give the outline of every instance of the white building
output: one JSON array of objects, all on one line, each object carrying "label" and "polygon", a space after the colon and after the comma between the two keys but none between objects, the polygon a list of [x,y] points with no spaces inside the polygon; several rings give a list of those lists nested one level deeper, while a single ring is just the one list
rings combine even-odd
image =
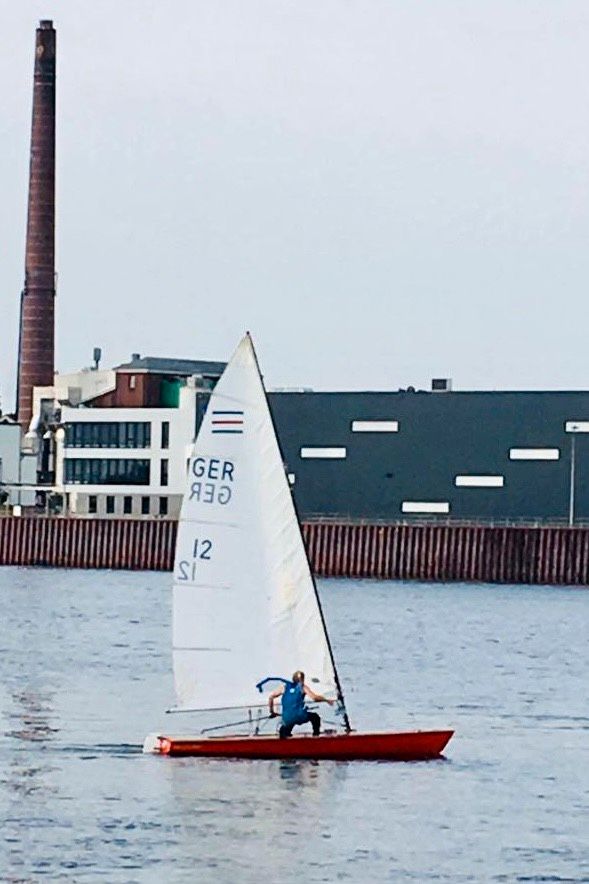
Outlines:
[{"label": "white building", "polygon": [[189,454],[211,390],[225,366],[221,363],[152,358],[134,354],[129,363],[107,371],[88,370],[69,375],[56,376],[55,388],[36,388],[34,412],[45,415],[44,425],[53,428],[43,436],[50,449],[45,456],[53,477],[53,490],[63,496],[63,511],[74,515],[106,517],[177,517],[184,489]]},{"label": "white building", "polygon": [[67,508],[72,514],[87,515],[177,516],[185,482],[187,460],[195,433],[196,409],[196,392],[193,386],[186,386],[180,393],[179,408],[83,408],[61,407],[62,428],[58,432],[55,487],[67,496]]}]

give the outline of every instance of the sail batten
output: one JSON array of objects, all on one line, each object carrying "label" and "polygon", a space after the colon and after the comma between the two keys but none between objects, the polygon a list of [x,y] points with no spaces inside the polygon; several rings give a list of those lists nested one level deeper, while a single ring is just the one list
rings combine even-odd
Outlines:
[{"label": "sail batten", "polygon": [[[294,670],[302,668],[318,693],[333,697],[340,694],[331,651],[301,535],[292,497],[251,339],[245,336],[214,389],[190,459],[188,480],[180,517],[174,569],[173,634],[174,677],[179,709],[247,708],[261,705],[261,696],[255,685],[271,673],[280,672],[289,677]],[[227,648],[222,655],[212,648]]]},{"label": "sail batten", "polygon": [[183,651],[190,651],[225,652],[231,652],[232,649],[227,647],[194,646],[174,646],[172,650]]}]

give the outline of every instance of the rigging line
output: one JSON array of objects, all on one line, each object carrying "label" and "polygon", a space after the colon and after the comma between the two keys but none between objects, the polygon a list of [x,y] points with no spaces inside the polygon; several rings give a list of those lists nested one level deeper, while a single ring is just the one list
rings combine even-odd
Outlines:
[{"label": "rigging line", "polygon": [[234,727],[245,724],[253,724],[253,720],[251,714],[247,719],[235,722],[231,722],[215,726],[213,726],[201,729],[200,733],[203,734],[214,731],[219,730],[230,727]]},{"label": "rigging line", "polygon": [[[303,539],[297,507],[289,485],[290,498],[295,514],[299,533],[313,587],[323,629],[333,670],[338,699],[342,706],[344,726],[347,733],[352,730],[346,707],[333,652],[318,592],[314,575],[312,571],[306,546]],[[264,385],[255,349],[249,332],[247,332],[264,398],[266,403],[277,446],[283,463],[284,461],[275,423]],[[283,481],[287,481],[286,476]]]},{"label": "rigging line", "polygon": [[195,707],[186,708],[180,707],[172,707],[165,710],[167,714],[202,713],[203,712],[216,712],[226,710],[230,710],[256,708],[265,708],[267,703],[252,703],[247,705],[219,706]]}]

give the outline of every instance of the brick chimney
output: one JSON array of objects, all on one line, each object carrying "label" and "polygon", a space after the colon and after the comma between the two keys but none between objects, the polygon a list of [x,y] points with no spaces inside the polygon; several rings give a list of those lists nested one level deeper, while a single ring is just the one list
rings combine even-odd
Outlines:
[{"label": "brick chimney", "polygon": [[36,32],[28,206],[25,264],[25,283],[21,298],[19,341],[17,402],[17,418],[26,432],[32,415],[32,392],[34,386],[52,386],[54,382],[55,221],[55,115],[56,93],[56,33],[51,20],[41,20]]}]

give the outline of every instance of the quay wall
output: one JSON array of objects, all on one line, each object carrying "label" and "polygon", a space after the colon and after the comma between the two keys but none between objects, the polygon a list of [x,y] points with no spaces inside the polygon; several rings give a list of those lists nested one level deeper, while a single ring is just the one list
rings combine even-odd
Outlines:
[{"label": "quay wall", "polygon": [[[376,524],[335,521],[303,522],[303,534],[314,572],[319,576],[444,581],[589,585],[589,527],[464,525],[448,523],[408,524],[404,523]],[[65,517],[7,517],[0,518],[0,565],[149,570],[172,570],[177,523],[171,520],[88,519]]]}]

